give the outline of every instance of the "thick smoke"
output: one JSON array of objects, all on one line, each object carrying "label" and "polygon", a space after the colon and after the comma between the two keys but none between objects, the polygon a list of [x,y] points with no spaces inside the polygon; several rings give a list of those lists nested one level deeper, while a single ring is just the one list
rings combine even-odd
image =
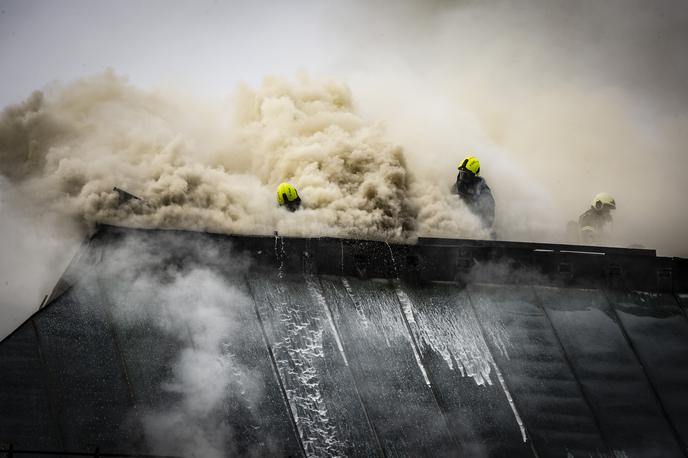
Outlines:
[{"label": "thick smoke", "polygon": [[[152,227],[176,227],[223,232],[334,235],[403,240],[419,235],[483,237],[474,218],[447,191],[465,154],[477,154],[497,201],[497,234],[504,239],[563,241],[567,221],[577,219],[598,191],[612,192],[619,206],[611,243],[624,246],[636,244],[659,248],[662,253],[685,255],[688,224],[681,198],[688,190],[685,178],[688,113],[688,62],[686,58],[688,9],[677,0],[580,2],[526,0],[516,7],[510,2],[495,0],[486,2],[402,1],[391,7],[385,2],[348,3],[324,8],[306,2],[297,5],[305,23],[317,20],[328,57],[309,66],[338,80],[269,78],[255,88],[239,87],[229,99],[208,103],[170,92],[140,90],[110,73],[63,86],[54,86],[5,111],[0,128],[0,172],[20,185],[25,194],[39,195],[44,203],[89,223],[101,221]],[[304,195],[305,211],[289,215],[274,207],[274,185],[284,180],[292,180]],[[277,23],[271,23],[270,37],[281,37],[293,45],[303,44],[293,28]],[[145,199],[120,205],[112,186],[125,188]],[[227,5],[213,10],[219,17],[233,12]],[[249,29],[260,36],[261,28],[255,23]]]},{"label": "thick smoke", "polygon": [[[212,107],[167,94],[145,92],[128,85],[124,79],[109,72],[43,93],[38,91],[23,103],[6,109],[1,122],[0,153],[3,157],[1,172],[34,199],[33,205],[48,205],[89,224],[98,222],[148,227],[177,228],[228,233],[271,234],[274,230],[287,234],[319,236],[326,235],[404,240],[414,235],[416,228],[439,229],[459,235],[481,235],[477,222],[456,200],[447,198],[447,183],[414,182],[400,147],[384,140],[381,125],[364,123],[353,109],[350,91],[344,84],[328,81],[312,81],[302,76],[293,81],[268,77],[258,90],[240,86],[229,103],[235,111],[231,116],[220,104]],[[281,181],[292,181],[303,197],[304,211],[289,214],[275,205],[274,190]],[[114,187],[120,187],[142,198],[122,203]],[[425,196],[434,194],[437,200],[430,215],[427,206],[418,213]]]},{"label": "thick smoke", "polygon": [[625,246],[638,243],[670,255],[688,255],[688,219],[684,197],[688,192],[686,145],[688,141],[688,26],[688,9],[684,1],[664,0],[650,4],[641,1],[579,2],[527,0],[516,5],[505,1],[471,2],[401,2],[393,11],[380,2],[363,15],[343,13],[339,31],[355,29],[351,51],[341,60],[359,69],[350,79],[352,90],[359,97],[363,117],[387,121],[389,137],[404,147],[409,169],[422,179],[446,180],[452,167],[469,151],[481,158],[482,172],[495,193],[498,231],[500,238],[542,241],[563,241],[565,221],[576,220],[600,190],[614,194],[618,205],[610,244]]}]

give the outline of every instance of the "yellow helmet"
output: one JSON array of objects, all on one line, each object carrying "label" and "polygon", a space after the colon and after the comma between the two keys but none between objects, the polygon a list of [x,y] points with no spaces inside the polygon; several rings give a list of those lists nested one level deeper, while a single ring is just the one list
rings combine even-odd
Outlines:
[{"label": "yellow helmet", "polygon": [[278,186],[277,191],[277,201],[281,206],[289,202],[293,202],[299,198],[298,194],[295,188],[290,183],[284,182]]},{"label": "yellow helmet", "polygon": [[595,196],[591,203],[592,207],[599,211],[604,208],[611,209],[616,209],[615,199],[609,194],[605,192],[601,192]]},{"label": "yellow helmet", "polygon": [[480,170],[480,164],[477,158],[473,156],[467,156],[458,167],[459,170],[463,169],[471,172],[478,177]]}]

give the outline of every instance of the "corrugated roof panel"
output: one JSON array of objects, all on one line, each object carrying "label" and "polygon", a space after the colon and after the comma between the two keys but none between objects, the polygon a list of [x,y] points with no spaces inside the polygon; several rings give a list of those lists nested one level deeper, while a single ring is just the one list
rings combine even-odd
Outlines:
[{"label": "corrugated roof panel", "polygon": [[595,419],[560,346],[548,318],[537,302],[535,294],[530,286],[484,285],[469,285],[468,291],[482,326],[490,349],[503,373],[516,405],[540,456],[554,456],[566,451],[574,454],[605,453],[608,449],[601,435]]},{"label": "corrugated roof panel", "polygon": [[[148,453],[205,456],[249,455],[432,456],[683,456],[688,420],[688,342],[687,295],[667,293],[666,288],[687,289],[673,269],[682,263],[631,250],[598,248],[596,254],[569,253],[569,246],[445,241],[431,245],[394,245],[370,241],[223,236],[173,231],[145,231],[106,227],[96,234],[68,270],[51,302],[0,344],[0,443],[23,449]],[[649,292],[616,291],[637,284]]]},{"label": "corrugated roof panel", "polygon": [[630,455],[651,456],[682,456],[681,451],[651,387],[633,351],[629,346],[616,318],[603,293],[598,290],[537,287],[537,293],[553,325],[576,375],[597,418],[604,438],[614,450],[625,452]]}]

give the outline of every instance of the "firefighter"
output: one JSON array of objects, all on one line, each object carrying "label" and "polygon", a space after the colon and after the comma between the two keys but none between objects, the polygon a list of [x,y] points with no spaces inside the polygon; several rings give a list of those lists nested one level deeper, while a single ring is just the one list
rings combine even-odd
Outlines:
[{"label": "firefighter", "polygon": [[467,156],[461,163],[458,168],[459,171],[457,176],[456,181],[452,187],[451,192],[458,195],[466,204],[472,212],[480,218],[486,228],[492,230],[495,218],[495,202],[490,189],[484,179],[479,176],[480,172],[480,164],[477,158],[473,156]]},{"label": "firefighter", "polygon": [[283,182],[278,186],[276,194],[278,204],[286,208],[292,212],[296,211],[300,206],[301,200],[295,187],[289,183]]},{"label": "firefighter", "polygon": [[606,226],[612,223],[612,218],[611,211],[616,209],[615,199],[609,193],[601,192],[594,197],[588,210],[579,216],[579,232],[580,240],[586,243],[600,242]]}]

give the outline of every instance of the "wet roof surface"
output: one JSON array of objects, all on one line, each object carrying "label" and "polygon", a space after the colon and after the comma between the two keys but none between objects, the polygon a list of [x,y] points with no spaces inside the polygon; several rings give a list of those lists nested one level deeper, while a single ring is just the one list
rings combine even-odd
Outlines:
[{"label": "wet roof surface", "polygon": [[[604,284],[570,281],[572,276],[588,277],[575,257],[556,258],[553,271],[562,278],[552,280],[547,271],[515,270],[504,256],[481,272],[463,265],[463,258],[485,266],[486,262],[455,243],[427,243],[442,250],[452,270],[448,273],[431,264],[432,252],[411,252],[408,247],[374,243],[358,249],[355,241],[312,241],[259,238],[244,239],[177,232],[155,232],[105,228],[91,240],[69,269],[51,302],[0,344],[0,444],[13,444],[15,449],[89,451],[180,455],[333,456],[625,456],[684,456],[688,438],[688,324],[685,291],[662,291],[663,276],[655,276],[651,288],[611,288],[619,278],[605,277]],[[623,272],[666,268],[666,262],[647,253],[622,253],[612,262]],[[562,262],[571,263],[573,272],[557,267]]]}]

